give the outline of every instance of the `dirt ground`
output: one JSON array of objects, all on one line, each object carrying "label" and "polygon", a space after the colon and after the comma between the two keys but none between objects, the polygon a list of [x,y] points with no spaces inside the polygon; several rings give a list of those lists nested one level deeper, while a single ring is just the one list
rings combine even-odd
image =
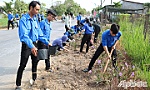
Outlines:
[{"label": "dirt ground", "polygon": [[[111,62],[109,64],[106,73],[103,75],[102,71],[103,73],[104,66],[107,60],[106,57],[105,53],[104,53],[99,57],[95,63],[93,68],[91,72],[86,73],[82,72],[83,69],[87,67],[92,57],[100,43],[100,42],[97,43],[90,47],[89,51],[87,54],[83,53],[78,53],[80,48],[81,38],[80,36],[80,39],[77,35],[78,38],[76,38],[75,42],[69,42],[67,47],[69,50],[69,52],[61,51],[57,52],[56,55],[51,56],[51,67],[53,71],[54,72],[47,72],[44,70],[45,66],[40,66],[38,70],[38,77],[34,85],[30,86],[29,82],[25,82],[25,85],[23,86],[23,90],[124,90],[123,88],[119,88],[117,87],[120,81],[119,82],[118,74],[120,73],[115,72],[114,68],[112,67]],[[118,59],[117,64],[118,62],[118,67],[120,68],[124,66],[124,69],[121,71],[126,71],[125,75],[123,72],[123,75],[129,78],[133,78],[135,77],[130,77],[131,70],[129,70],[127,69],[131,66],[129,62],[128,67],[127,67],[123,64],[125,63],[128,58],[126,54],[120,46],[122,45],[118,45],[117,47],[118,49],[117,51],[118,55]],[[141,89],[133,89],[135,90],[146,90],[141,88],[139,88]],[[85,43],[84,47],[85,46],[83,51],[85,51],[86,45]],[[101,62],[97,62],[100,60],[101,60]],[[134,90],[132,89],[127,89],[130,90]]]}]

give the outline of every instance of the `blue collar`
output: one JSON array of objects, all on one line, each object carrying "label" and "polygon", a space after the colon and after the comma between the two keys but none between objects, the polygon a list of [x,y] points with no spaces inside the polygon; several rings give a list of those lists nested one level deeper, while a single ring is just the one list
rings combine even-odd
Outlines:
[{"label": "blue collar", "polygon": [[34,15],[32,19],[29,14],[28,12],[26,15],[27,20],[28,19],[30,19],[36,21],[36,16]]},{"label": "blue collar", "polygon": [[45,21],[47,24],[51,24],[52,23],[47,21],[49,20],[46,18]]}]

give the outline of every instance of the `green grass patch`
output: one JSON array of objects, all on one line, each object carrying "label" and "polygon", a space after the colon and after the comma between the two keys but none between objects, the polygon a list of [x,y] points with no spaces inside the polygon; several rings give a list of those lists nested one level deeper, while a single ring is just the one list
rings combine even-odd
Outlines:
[{"label": "green grass patch", "polygon": [[1,19],[0,20],[0,28],[5,27],[7,26],[8,20],[7,18],[3,18]]},{"label": "green grass patch", "polygon": [[150,85],[150,80],[149,78],[150,74],[148,70],[146,68],[148,67],[144,65],[146,64],[150,64],[150,47],[149,43],[150,37],[148,37],[145,41],[144,38],[143,32],[144,28],[144,21],[143,17],[135,19],[135,21],[131,22],[132,21],[128,18],[130,17],[121,16],[120,19],[119,26],[120,24],[122,35],[122,39],[121,41],[122,45],[127,53],[127,55],[129,55],[132,59],[132,63],[139,68],[137,72],[138,72],[138,77],[139,77],[143,80],[147,81],[149,87]]}]

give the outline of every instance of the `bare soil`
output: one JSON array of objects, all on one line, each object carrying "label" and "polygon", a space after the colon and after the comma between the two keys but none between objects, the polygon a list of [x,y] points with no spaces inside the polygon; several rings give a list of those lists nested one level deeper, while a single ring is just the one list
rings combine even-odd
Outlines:
[{"label": "bare soil", "polygon": [[[82,37],[76,36],[76,38],[75,42],[69,42],[67,47],[69,50],[69,52],[61,51],[57,52],[56,55],[51,56],[51,67],[53,71],[54,72],[47,72],[43,69],[46,67],[42,65],[42,66],[39,65],[38,73],[38,77],[34,85],[30,86],[29,82],[25,82],[25,84],[23,87],[24,90],[124,90],[124,88],[119,88],[117,87],[120,81],[122,80],[131,79],[135,79],[135,77],[133,76],[131,76],[132,68],[131,69],[132,66],[130,61],[128,57],[123,49],[120,44],[117,47],[118,58],[117,63],[118,68],[120,68],[119,71],[120,72],[124,72],[122,76],[119,79],[118,74],[112,66],[111,61],[109,64],[107,70],[105,74],[103,74],[103,70],[106,62],[107,61],[106,57],[105,52],[99,57],[95,63],[93,68],[91,72],[86,73],[82,71],[83,69],[87,68],[90,61],[93,55],[98,47],[100,43],[100,42],[97,43],[90,47],[88,54],[82,53],[79,54],[79,52],[81,40]],[[128,88],[128,90],[145,90],[147,89],[139,88]],[[99,60],[103,61],[100,63],[96,62]],[[85,46],[83,51],[85,51],[86,45]],[[125,65],[125,63],[128,63],[128,66]],[[123,68],[124,66],[124,70]]]}]

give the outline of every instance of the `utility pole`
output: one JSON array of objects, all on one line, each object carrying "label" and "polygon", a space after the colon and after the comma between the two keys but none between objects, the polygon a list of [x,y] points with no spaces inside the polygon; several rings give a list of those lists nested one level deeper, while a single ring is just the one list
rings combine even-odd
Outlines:
[{"label": "utility pole", "polygon": [[101,1],[101,8],[102,6],[102,0]]},{"label": "utility pole", "polygon": [[112,4],[112,0],[111,0],[111,4]]}]

